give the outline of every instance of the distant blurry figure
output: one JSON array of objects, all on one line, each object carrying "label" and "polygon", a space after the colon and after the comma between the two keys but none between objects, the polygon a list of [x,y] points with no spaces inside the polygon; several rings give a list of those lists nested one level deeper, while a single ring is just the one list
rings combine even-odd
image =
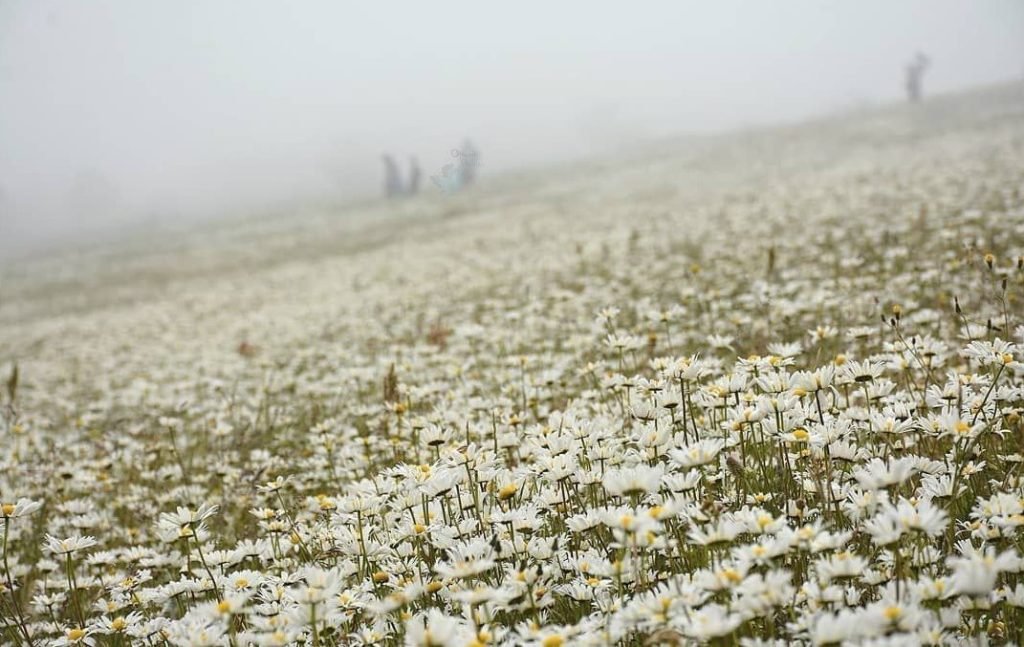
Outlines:
[{"label": "distant blurry figure", "polygon": [[431,181],[441,190],[443,194],[448,195],[455,193],[461,188],[461,174],[454,164],[450,163],[443,166],[439,174],[431,176]]},{"label": "distant blurry figure", "polygon": [[471,184],[475,181],[477,169],[479,161],[479,153],[470,140],[466,139],[458,153],[460,164],[460,173],[462,186],[467,186]]},{"label": "distant blurry figure", "polygon": [[403,186],[398,167],[394,159],[391,155],[385,154],[381,156],[385,166],[385,195],[389,198],[400,197],[403,193]]},{"label": "distant blurry figure", "polygon": [[476,178],[479,159],[479,153],[468,138],[460,148],[452,149],[450,154],[457,162],[444,165],[441,170],[440,174],[431,176],[432,181],[444,194],[452,194],[472,184]]},{"label": "distant blurry figure", "polygon": [[418,192],[422,174],[416,157],[412,157],[410,160],[409,181],[407,192],[410,195],[416,195]]},{"label": "distant blurry figure", "polygon": [[922,97],[922,79],[925,72],[930,65],[930,61],[926,55],[920,52],[917,52],[911,62],[907,65],[905,73],[905,83],[909,102],[919,102]]}]

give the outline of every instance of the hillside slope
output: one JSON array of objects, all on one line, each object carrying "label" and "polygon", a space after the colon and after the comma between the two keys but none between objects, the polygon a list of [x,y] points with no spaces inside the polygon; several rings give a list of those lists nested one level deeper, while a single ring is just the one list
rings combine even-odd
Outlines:
[{"label": "hillside slope", "polygon": [[[85,629],[111,644],[120,631],[181,644],[611,644],[645,644],[755,637],[820,644],[881,639],[933,644],[984,634],[998,643],[1020,631],[1024,593],[1018,529],[1024,521],[1024,370],[1020,348],[1024,326],[1024,87],[1010,86],[784,127],[661,143],[611,158],[512,179],[458,197],[315,211],[214,225],[170,237],[27,261],[9,270],[0,317],[0,359],[17,360],[21,377],[0,431],[0,499],[11,528],[11,570],[24,612],[4,612],[11,642]],[[45,536],[95,536],[100,546],[75,549],[52,541],[38,559]]]}]

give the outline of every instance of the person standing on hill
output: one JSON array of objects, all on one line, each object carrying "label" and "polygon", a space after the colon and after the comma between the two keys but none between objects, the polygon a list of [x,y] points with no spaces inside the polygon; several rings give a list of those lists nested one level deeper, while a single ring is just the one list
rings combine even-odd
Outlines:
[{"label": "person standing on hill", "polygon": [[915,56],[906,68],[905,79],[906,90],[909,102],[914,103],[921,101],[922,96],[922,79],[925,72],[930,65],[930,61],[927,56],[918,51]]},{"label": "person standing on hill", "polygon": [[419,166],[417,158],[415,156],[410,159],[409,181],[407,189],[407,195],[417,195],[421,179],[421,170]]},{"label": "person standing on hill", "polygon": [[403,186],[398,167],[393,157],[387,153],[381,156],[385,166],[385,194],[387,198],[395,198],[403,195]]},{"label": "person standing on hill", "polygon": [[460,188],[468,186],[474,183],[476,177],[479,160],[479,151],[475,148],[470,140],[466,139],[456,155],[459,159]]}]

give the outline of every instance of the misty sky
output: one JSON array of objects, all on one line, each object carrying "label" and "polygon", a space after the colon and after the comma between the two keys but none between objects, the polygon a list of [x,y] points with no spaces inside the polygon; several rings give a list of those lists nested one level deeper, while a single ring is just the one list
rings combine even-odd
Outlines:
[{"label": "misty sky", "polygon": [[450,149],[470,134],[481,150],[484,174],[581,156],[664,134],[708,131],[802,117],[901,97],[903,66],[918,48],[934,59],[924,87],[934,92],[1024,77],[1024,1],[711,2],[395,2],[201,2],[0,0],[0,233],[9,243],[108,222],[220,213],[324,199],[340,202],[376,193],[381,182],[380,154],[418,155],[426,176],[438,172]]}]

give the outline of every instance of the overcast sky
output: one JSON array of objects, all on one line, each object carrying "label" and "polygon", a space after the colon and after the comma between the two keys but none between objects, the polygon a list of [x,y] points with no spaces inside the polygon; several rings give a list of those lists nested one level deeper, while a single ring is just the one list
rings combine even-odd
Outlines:
[{"label": "overcast sky", "polygon": [[1024,77],[1024,3],[1019,0],[796,2],[599,2],[595,1],[431,2],[95,1],[0,0],[0,233],[8,242],[76,230],[82,226],[177,214],[214,214],[317,199],[356,199],[377,191],[382,179],[381,152],[419,156],[426,175],[438,172],[451,148],[470,135],[481,150],[484,173],[562,160],[669,133],[703,132],[798,118],[901,97],[903,66],[918,49],[934,60],[925,80],[926,91],[941,91]]}]

